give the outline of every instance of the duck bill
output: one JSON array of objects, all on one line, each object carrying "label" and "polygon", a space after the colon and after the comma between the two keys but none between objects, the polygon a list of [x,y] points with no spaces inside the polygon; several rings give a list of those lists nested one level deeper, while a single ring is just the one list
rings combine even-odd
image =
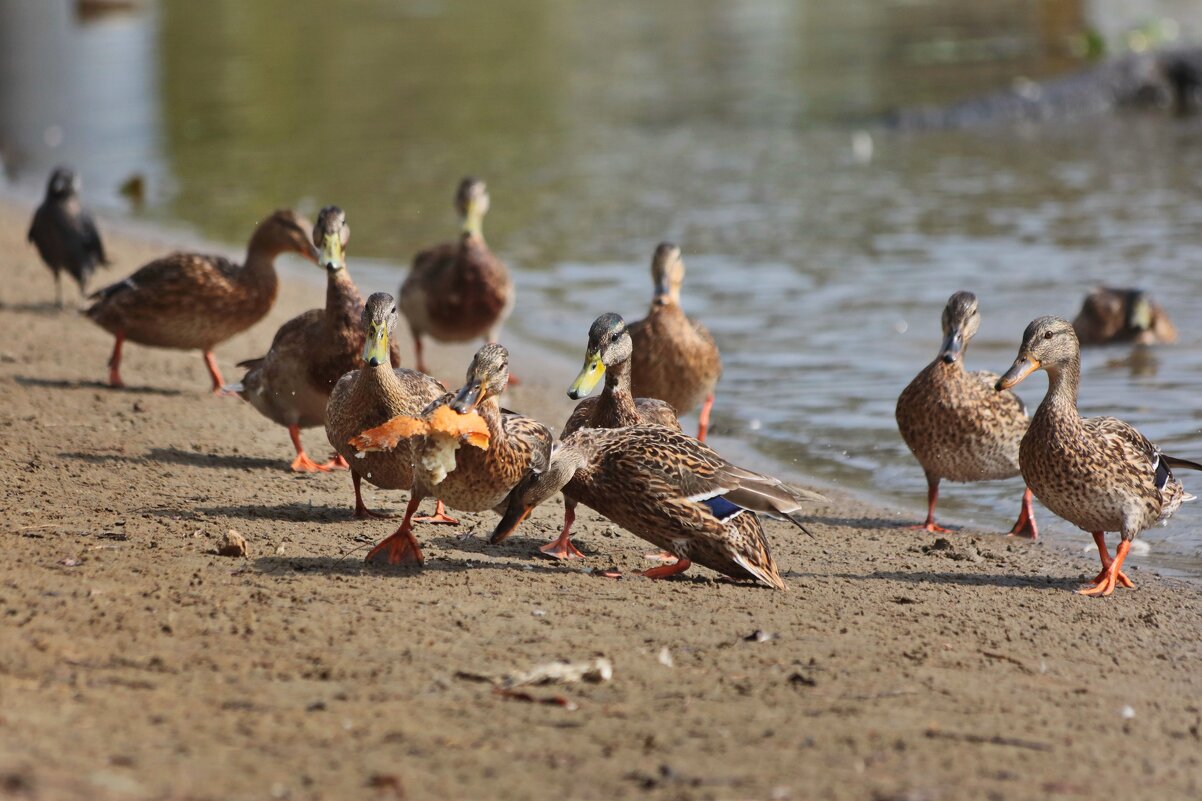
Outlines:
[{"label": "duck bill", "polygon": [[945,363],[950,364],[954,363],[961,358],[963,351],[964,339],[960,331],[956,330],[949,334],[943,342],[938,357]]},{"label": "duck bill", "polygon": [[653,298],[653,305],[658,306],[666,306],[670,304],[672,300],[672,293],[670,287],[664,282],[657,282],[655,286]]},{"label": "duck bill", "polygon": [[340,236],[336,233],[324,235],[318,263],[329,271],[334,272],[343,268],[345,264]]},{"label": "duck bill", "polygon": [[484,382],[478,378],[473,378],[470,382],[460,389],[449,405],[455,411],[461,414],[466,414],[474,410],[487,396],[486,388]]},{"label": "duck bill", "polygon": [[364,361],[368,366],[373,367],[390,364],[387,327],[385,325],[372,322],[370,325],[368,335],[362,355]]},{"label": "duck bill", "polygon": [[587,354],[585,363],[580,372],[568,390],[567,395],[574,400],[579,400],[589,395],[605,373],[605,366],[598,353]]},{"label": "duck bill", "polygon": [[1151,303],[1144,294],[1140,293],[1133,298],[1128,319],[1128,326],[1136,331],[1147,331],[1152,329],[1153,316]]},{"label": "duck bill", "polygon": [[997,382],[994,388],[998,391],[1006,390],[1015,386],[1040,367],[1040,362],[1029,356],[1019,356],[1011,367]]},{"label": "duck bill", "polygon": [[491,544],[498,544],[512,534],[517,528],[532,512],[533,507],[515,499],[508,507],[504,515],[497,525],[489,540]]}]

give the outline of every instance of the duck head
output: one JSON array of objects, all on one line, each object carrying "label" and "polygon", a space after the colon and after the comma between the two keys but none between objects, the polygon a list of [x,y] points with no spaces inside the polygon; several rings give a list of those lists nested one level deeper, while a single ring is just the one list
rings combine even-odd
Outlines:
[{"label": "duck head", "polygon": [[462,179],[455,193],[454,202],[455,208],[461,219],[464,233],[475,236],[480,236],[482,231],[482,221],[490,206],[490,199],[485,181],[469,176]]},{"label": "duck head", "polygon": [[685,272],[685,267],[679,246],[665,241],[657,247],[652,259],[651,270],[654,285],[653,306],[679,305],[680,300],[680,291]]},{"label": "duck head", "polygon": [[969,341],[978,331],[980,323],[977,298],[972,292],[958,291],[949,298],[942,315],[942,329],[944,338],[937,358],[948,364],[952,364],[961,359]]},{"label": "duck head", "polygon": [[1027,326],[1018,354],[1011,368],[996,382],[995,389],[999,391],[1012,388],[1036,370],[1041,369],[1051,372],[1056,372],[1079,358],[1079,342],[1071,324],[1063,318],[1049,316],[1036,319]]},{"label": "duck head", "polygon": [[251,239],[249,250],[276,256],[281,253],[294,252],[316,263],[320,260],[320,253],[310,239],[313,226],[302,216],[291,210],[278,210],[258,224]]},{"label": "duck head", "polygon": [[320,251],[318,264],[332,274],[337,272],[345,267],[345,249],[349,239],[349,226],[346,221],[345,211],[336,206],[326,206],[319,212],[312,234],[312,242]]},{"label": "duck head", "polygon": [[70,167],[60,166],[53,171],[48,182],[46,192],[46,199],[60,200],[69,198],[78,194],[81,188],[81,183],[77,174]]},{"label": "duck head", "polygon": [[391,366],[389,344],[389,340],[395,328],[398,319],[397,306],[392,295],[380,291],[371,295],[367,301],[361,318],[365,334],[365,342],[362,358],[368,367]]},{"label": "duck head", "polygon": [[456,394],[450,405],[453,410],[461,414],[469,413],[486,400],[500,396],[504,391],[509,382],[508,351],[502,345],[490,343],[485,345],[477,352],[468,369],[465,384]]},{"label": "duck head", "polygon": [[591,326],[583,367],[567,392],[569,398],[576,400],[586,397],[595,387],[605,373],[606,369],[630,359],[633,345],[624,320],[619,314],[607,313],[598,317]]}]

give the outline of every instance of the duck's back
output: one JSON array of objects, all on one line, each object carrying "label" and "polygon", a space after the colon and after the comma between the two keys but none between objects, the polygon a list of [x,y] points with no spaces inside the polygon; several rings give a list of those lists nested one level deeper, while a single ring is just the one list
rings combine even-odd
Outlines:
[{"label": "duck's back", "polygon": [[995,392],[996,375],[985,371],[967,372],[958,364],[948,365],[937,359],[916,376],[899,397],[895,412],[899,430],[906,443],[925,470],[943,479],[963,482],[1009,478],[1019,474],[1019,447],[1029,423],[1022,401],[1011,391]]},{"label": "duck's back", "polygon": [[1086,531],[1128,531],[1132,535],[1169,517],[1185,498],[1182,486],[1163,462],[1156,447],[1128,423],[1112,417],[1080,419],[1078,427],[1069,425],[1042,406],[1035,415],[1021,448],[1022,474],[1034,493],[1049,510]]},{"label": "duck's back", "polygon": [[466,341],[484,337],[506,317],[512,304],[512,280],[506,267],[489,249],[481,238],[465,236],[458,241],[441,244],[417,254],[410,272],[400,289],[400,306],[411,326],[420,333],[427,333],[441,341]]},{"label": "duck's back", "polygon": [[633,344],[631,363],[631,390],[634,396],[661,399],[682,414],[687,414],[699,406],[714,390],[722,372],[718,349],[707,329],[687,317],[677,304],[662,307],[653,307],[647,317],[630,325],[629,331]]},{"label": "duck's back", "polygon": [[251,277],[240,266],[223,257],[186,253],[175,253],[145,265],[129,277],[102,289],[92,296],[97,301],[86,311],[89,317],[111,333],[122,332],[131,341],[160,347],[207,350],[255,324],[269,311],[275,299],[278,283],[273,269]]}]

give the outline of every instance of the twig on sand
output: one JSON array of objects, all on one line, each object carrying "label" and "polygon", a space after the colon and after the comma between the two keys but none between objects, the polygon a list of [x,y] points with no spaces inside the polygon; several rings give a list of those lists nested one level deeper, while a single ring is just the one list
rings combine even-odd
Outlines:
[{"label": "twig on sand", "polygon": [[990,659],[1005,661],[1015,665],[1027,673],[1033,673],[1035,672],[1022,661],[1014,657],[1000,653],[985,651],[980,651],[982,655]]},{"label": "twig on sand", "polygon": [[1041,742],[997,735],[985,735],[969,733],[944,732],[936,728],[930,728],[924,733],[928,738],[937,739],[944,739],[975,744],[983,744],[1007,746],[1037,751],[1050,751],[1052,747],[1050,744]]}]

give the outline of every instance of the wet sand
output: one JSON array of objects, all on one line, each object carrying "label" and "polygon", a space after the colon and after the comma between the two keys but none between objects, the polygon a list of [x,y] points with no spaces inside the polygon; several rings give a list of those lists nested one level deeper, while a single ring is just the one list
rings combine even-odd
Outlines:
[{"label": "wet sand", "polygon": [[[563,506],[549,502],[500,547],[487,545],[494,514],[461,514],[461,527],[425,526],[417,531],[428,560],[423,570],[365,568],[361,556],[396,524],[352,521],[348,475],[293,476],[287,435],[239,400],[213,398],[199,354],[128,347],[123,369],[129,390],[102,387],[111,339],[85,319],[50,308],[52,281],[23,237],[30,209],[0,202],[0,250],[6,254],[0,313],[0,451],[5,477],[0,515],[0,797],[39,799],[519,799],[1004,799],[1089,797],[1196,798],[1202,794],[1202,599],[1195,586],[1132,569],[1137,588],[1102,600],[1071,593],[1097,570],[1096,554],[1070,556],[984,531],[935,536],[899,529],[900,516],[844,498],[814,512],[812,540],[785,524],[766,522],[788,592],[735,584],[699,568],[667,581],[603,579],[589,570],[643,568],[648,545],[582,508],[575,531],[589,559],[569,566],[534,557],[535,546],[556,533]],[[289,280],[270,318],[216,351],[228,381],[239,377],[234,362],[263,353],[279,323],[322,301],[321,283]],[[583,662],[599,656],[614,666],[610,681],[521,688],[508,695],[482,680],[559,659]],[[540,375],[538,362],[514,363],[523,380],[505,403],[559,426],[570,407],[561,394],[571,375]],[[117,279],[166,248],[110,234],[114,268],[99,280]],[[438,376],[457,381],[472,350],[431,348]],[[215,556],[217,541],[231,528],[246,536],[249,558]],[[407,495],[368,489],[371,507],[400,513]],[[328,453],[323,432],[304,434],[315,457]]]}]

